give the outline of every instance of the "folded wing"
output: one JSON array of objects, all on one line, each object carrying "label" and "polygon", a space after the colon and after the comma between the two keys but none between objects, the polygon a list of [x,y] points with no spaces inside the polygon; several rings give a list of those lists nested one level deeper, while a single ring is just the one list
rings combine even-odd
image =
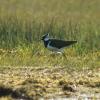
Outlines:
[{"label": "folded wing", "polygon": [[55,46],[60,49],[61,48],[71,45],[77,42],[78,41],[66,41],[62,40],[50,39],[51,43],[50,41],[50,45],[54,46],[55,48]]}]

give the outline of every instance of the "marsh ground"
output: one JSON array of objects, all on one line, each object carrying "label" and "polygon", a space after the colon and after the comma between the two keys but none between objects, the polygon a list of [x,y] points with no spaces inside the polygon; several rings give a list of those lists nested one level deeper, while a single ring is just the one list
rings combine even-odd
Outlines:
[{"label": "marsh ground", "polygon": [[71,98],[82,99],[86,98],[90,100],[95,100],[100,99],[100,68],[92,70],[88,69],[84,69],[80,71],[71,70],[71,71],[69,70],[65,67],[61,66],[57,66],[33,67],[28,66],[18,67],[13,67],[13,68],[9,66],[10,67],[5,67],[4,69],[0,70],[0,96],[2,100],[6,100],[21,99],[21,98],[25,100],[36,100],[40,98],[48,99],[52,98],[65,97],[67,100],[67,98]]},{"label": "marsh ground", "polygon": [[[72,54],[70,55],[65,52],[66,56],[66,57],[61,56],[63,55],[48,54],[38,53],[35,55],[31,56],[28,50],[29,55],[25,56],[27,54],[26,52],[24,56],[24,51],[22,54],[18,52],[9,53],[8,52],[6,56],[3,57],[8,57],[4,60],[3,59],[1,64],[5,62],[4,61],[6,61],[5,64],[8,64],[10,60],[10,64],[12,64],[12,66],[4,65],[6,66],[0,66],[0,95],[1,99],[6,100],[21,99],[21,98],[25,100],[37,100],[41,98],[42,99],[59,98],[67,98],[65,99],[71,98],[82,99],[86,98],[91,99],[99,99],[100,97],[100,69],[99,64],[100,66],[100,62],[99,60],[100,56],[99,52],[95,52],[95,53],[92,52],[85,55],[77,55],[71,52]],[[19,65],[25,63],[23,64],[27,64],[24,66],[17,66],[15,63],[17,63],[17,65],[19,61]],[[69,51],[73,48],[69,48],[69,50],[67,49]],[[29,66],[30,63],[33,66]],[[16,65],[14,67],[13,63],[14,64]],[[31,61],[30,59],[31,57]],[[32,61],[33,59],[33,63]]]}]

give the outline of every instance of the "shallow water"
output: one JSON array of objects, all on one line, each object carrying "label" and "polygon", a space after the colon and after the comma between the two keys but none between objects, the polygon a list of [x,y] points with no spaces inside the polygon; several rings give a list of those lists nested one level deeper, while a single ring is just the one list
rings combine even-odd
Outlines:
[{"label": "shallow water", "polygon": [[100,93],[96,93],[98,94],[82,94],[75,96],[69,97],[65,96],[63,97],[57,96],[59,97],[47,98],[49,99],[45,98],[47,99],[41,98],[38,100],[100,100]]}]

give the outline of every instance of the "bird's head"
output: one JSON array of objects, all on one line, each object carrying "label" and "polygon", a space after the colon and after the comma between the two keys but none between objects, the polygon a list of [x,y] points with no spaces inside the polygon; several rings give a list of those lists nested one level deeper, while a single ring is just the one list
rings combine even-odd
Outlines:
[{"label": "bird's head", "polygon": [[41,40],[45,41],[49,39],[49,33],[48,33],[44,35],[43,35],[41,39]]}]

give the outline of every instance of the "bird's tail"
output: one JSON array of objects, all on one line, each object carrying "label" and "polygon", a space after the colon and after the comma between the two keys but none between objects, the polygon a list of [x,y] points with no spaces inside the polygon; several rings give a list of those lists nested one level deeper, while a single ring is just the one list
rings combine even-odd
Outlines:
[{"label": "bird's tail", "polygon": [[67,46],[72,45],[78,42],[76,41],[67,41],[66,44]]},{"label": "bird's tail", "polygon": [[70,40],[71,44],[77,43],[77,41],[71,41]]}]

